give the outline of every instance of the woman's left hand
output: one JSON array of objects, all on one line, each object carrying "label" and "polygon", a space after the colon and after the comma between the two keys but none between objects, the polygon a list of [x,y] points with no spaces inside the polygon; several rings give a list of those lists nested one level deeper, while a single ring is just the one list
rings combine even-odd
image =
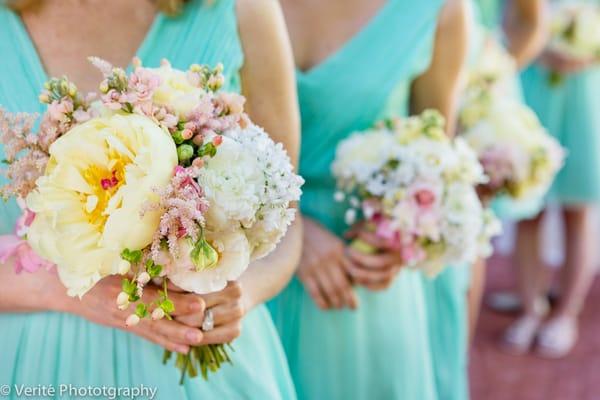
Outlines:
[{"label": "woman's left hand", "polygon": [[229,282],[223,290],[205,295],[199,295],[204,301],[205,305],[205,309],[197,312],[176,317],[175,320],[191,327],[202,328],[208,309],[212,313],[213,325],[213,329],[208,330],[204,330],[203,341],[198,345],[219,344],[229,343],[241,335],[242,320],[246,313],[246,309],[242,301],[243,293],[242,286],[237,282]]},{"label": "woman's left hand", "polygon": [[365,287],[370,290],[377,291],[386,289],[392,284],[396,276],[403,266],[403,261],[399,251],[391,248],[387,242],[373,233],[361,228],[353,230],[350,236],[363,241],[378,250],[375,254],[367,254],[361,251],[351,247],[347,247],[347,255],[352,262],[345,264],[346,269],[355,283]]}]

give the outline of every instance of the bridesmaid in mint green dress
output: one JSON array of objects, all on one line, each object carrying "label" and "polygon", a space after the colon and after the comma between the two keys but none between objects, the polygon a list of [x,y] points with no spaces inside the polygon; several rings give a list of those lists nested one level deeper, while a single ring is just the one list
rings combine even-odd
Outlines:
[{"label": "bridesmaid in mint green dress", "polygon": [[[357,310],[321,310],[296,276],[290,285],[268,305],[280,333],[300,399],[394,399],[421,400],[445,398],[439,394],[430,347],[428,309],[425,287],[429,284],[418,271],[402,270],[389,288],[383,291],[370,291],[360,285],[354,288],[359,300]],[[344,221],[345,206],[334,201],[335,183],[330,170],[337,144],[355,131],[366,129],[382,118],[408,114],[411,81],[426,70],[431,60],[433,40],[437,19],[443,2],[439,0],[418,1],[402,0],[389,0],[367,24],[338,50],[315,66],[296,72],[303,129],[301,150],[300,171],[306,181],[300,207],[304,216],[318,222],[328,230],[342,238],[348,227]]]},{"label": "bridesmaid in mint green dress", "polygon": [[[560,56],[547,49],[538,61],[521,75],[526,101],[537,113],[542,122],[567,150],[567,156],[564,167],[559,173],[548,196],[548,201],[561,205],[565,222],[565,260],[560,283],[560,300],[550,319],[545,322],[538,331],[538,353],[543,356],[558,357],[566,355],[577,341],[577,318],[590,286],[596,261],[593,249],[598,246],[594,215],[600,198],[600,122],[598,92],[600,88],[600,67],[596,64],[561,59],[557,66],[553,60]],[[538,282],[538,292],[529,293],[525,314],[522,318],[541,317],[535,313],[535,302],[539,303],[548,289],[545,283]],[[564,77],[563,82],[551,83],[549,69],[565,67],[570,71],[560,71]],[[529,335],[520,335],[526,339],[519,341],[522,349],[528,344]],[[585,2],[600,5],[599,0],[581,0]],[[532,268],[541,269],[540,263],[537,259]],[[567,1],[556,0],[548,3],[553,4]]]},{"label": "bridesmaid in mint green dress", "polygon": [[[504,0],[473,0],[474,12],[476,28],[473,32],[472,44],[475,55],[479,51],[478,47],[482,45],[482,37],[486,32],[495,34],[498,40],[505,40],[505,35],[502,24],[505,10],[504,8],[508,3]],[[503,220],[512,221],[516,221],[533,218],[539,214],[543,207],[543,198],[538,198],[521,201],[513,201],[506,197],[499,197],[492,202],[492,207],[497,216]],[[518,74],[511,83],[510,93],[515,96],[516,100],[520,102],[524,102],[523,94],[520,80]]]},{"label": "bridesmaid in mint green dress", "polygon": [[[33,386],[52,385],[58,390],[59,384],[71,384],[78,386],[132,387],[142,385],[157,389],[156,399],[242,399],[295,399],[295,392],[282,347],[266,307],[262,304],[245,316],[242,335],[234,342],[233,365],[226,365],[206,382],[200,378],[187,379],[182,387],[178,385],[180,374],[175,365],[162,365],[163,348],[124,331],[100,326],[71,314],[52,312],[0,314],[0,384]],[[183,13],[175,18],[158,15],[137,54],[147,65],[156,66],[164,56],[173,62],[174,67],[185,69],[192,63],[224,63],[228,89],[240,91],[239,70],[244,60],[239,38],[234,0],[219,0],[208,6],[199,1],[191,1],[186,5]],[[0,4],[0,53],[4,54],[0,69],[0,104],[10,111],[43,111],[36,97],[46,77],[35,49],[19,16]],[[0,204],[0,234],[11,232],[19,211],[14,202]],[[22,279],[36,279],[33,275]]]}]

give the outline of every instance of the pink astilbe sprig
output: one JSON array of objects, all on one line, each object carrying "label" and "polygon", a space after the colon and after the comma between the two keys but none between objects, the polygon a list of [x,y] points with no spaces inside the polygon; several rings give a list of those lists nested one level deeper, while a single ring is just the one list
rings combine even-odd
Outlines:
[{"label": "pink astilbe sprig", "polygon": [[24,198],[35,188],[35,182],[43,173],[49,158],[47,147],[40,145],[39,137],[32,133],[33,126],[37,118],[35,114],[20,113],[14,114],[0,108],[0,141],[4,145],[6,161],[8,168],[3,172],[10,182],[0,189],[0,196],[6,198],[14,196]]},{"label": "pink astilbe sprig", "polygon": [[144,208],[143,213],[158,210],[163,212],[160,221],[158,230],[154,234],[151,250],[153,259],[160,264],[160,256],[161,244],[166,240],[170,253],[176,258],[178,254],[178,247],[177,243],[180,238],[187,237],[194,241],[198,240],[202,228],[204,224],[204,215],[208,208],[208,203],[201,188],[196,181],[197,171],[194,167],[186,168],[177,165],[170,183],[163,189],[157,192],[161,199],[156,203],[149,204]]},{"label": "pink astilbe sprig", "polygon": [[0,189],[0,194],[3,198],[14,196],[24,198],[34,189],[36,180],[42,175],[49,159],[49,150],[51,145],[61,136],[70,130],[74,125],[87,121],[91,116],[89,105],[95,94],[90,94],[84,97],[79,92],[76,86],[65,77],[51,79],[44,84],[44,88],[39,97],[40,101],[48,105],[47,111],[43,115],[38,134],[34,134],[32,130],[38,115],[34,114],[19,113],[13,114],[0,108],[0,141],[4,146],[8,168],[4,172],[10,183]]}]

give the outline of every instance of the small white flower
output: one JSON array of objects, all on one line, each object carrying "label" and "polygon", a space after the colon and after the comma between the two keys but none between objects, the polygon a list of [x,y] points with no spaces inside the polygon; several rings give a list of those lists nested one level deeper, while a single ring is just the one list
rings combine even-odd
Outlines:
[{"label": "small white flower", "polygon": [[138,284],[142,285],[146,285],[150,280],[151,279],[150,275],[146,272],[141,272],[137,278],[137,280]]},{"label": "small white flower", "polygon": [[135,314],[132,314],[128,316],[125,322],[126,326],[129,327],[139,324],[140,320],[139,316]]},{"label": "small white flower", "polygon": [[164,310],[162,308],[158,307],[159,308],[154,309],[151,315],[151,318],[154,320],[159,320],[163,318],[164,318],[165,314]]},{"label": "small white flower", "polygon": [[117,298],[116,302],[119,309],[123,310],[129,307],[130,302],[129,301],[129,296],[128,294],[124,292],[120,292]]},{"label": "small white flower", "polygon": [[357,214],[356,210],[351,208],[352,209],[348,209],[345,213],[345,220],[346,224],[351,225],[352,225],[356,222]]},{"label": "small white flower", "polygon": [[345,199],[345,194],[341,191],[336,191],[334,195],[334,200],[337,202],[343,202]]}]

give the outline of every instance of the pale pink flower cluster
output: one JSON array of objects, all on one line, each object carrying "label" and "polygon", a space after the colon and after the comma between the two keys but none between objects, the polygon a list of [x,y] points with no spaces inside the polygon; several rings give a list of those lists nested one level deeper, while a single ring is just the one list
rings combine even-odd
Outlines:
[{"label": "pale pink flower cluster", "polygon": [[244,112],[244,108],[245,98],[235,93],[222,92],[212,96],[208,96],[204,97],[188,116],[182,134],[184,138],[193,138],[194,142],[199,145],[203,142],[205,136],[217,134],[239,127],[245,127],[248,123],[248,118]]},{"label": "pale pink flower cluster", "polygon": [[0,140],[4,145],[6,160],[8,167],[4,173],[9,180],[8,184],[0,188],[0,195],[5,198],[14,196],[24,198],[34,189],[37,178],[42,175],[48,160],[47,146],[42,146],[38,137],[31,132],[37,116],[24,113],[12,114],[0,108]]},{"label": "pale pink flower cluster", "polygon": [[515,152],[505,146],[498,146],[494,147],[491,147],[482,152],[479,158],[486,174],[489,177],[489,181],[486,185],[493,190],[500,190],[509,182],[515,178]]},{"label": "pale pink flower cluster", "polygon": [[38,142],[43,150],[47,151],[52,143],[61,136],[71,129],[74,125],[82,123],[90,119],[92,116],[88,108],[89,101],[94,98],[94,94],[90,94],[87,99],[76,108],[72,97],[64,97],[58,100],[55,100],[50,103],[46,112],[43,116],[38,134]]},{"label": "pale pink flower cluster", "polygon": [[177,166],[170,184],[158,192],[160,198],[159,202],[146,207],[145,212],[152,210],[159,209],[163,211],[158,229],[155,233],[151,249],[154,261],[160,260],[161,243],[166,239],[170,253],[175,257],[179,256],[177,243],[180,238],[188,237],[195,242],[199,237],[200,231],[204,223],[204,215],[208,208],[208,202],[205,198],[202,188],[197,184],[197,170],[192,167],[186,168]]}]

